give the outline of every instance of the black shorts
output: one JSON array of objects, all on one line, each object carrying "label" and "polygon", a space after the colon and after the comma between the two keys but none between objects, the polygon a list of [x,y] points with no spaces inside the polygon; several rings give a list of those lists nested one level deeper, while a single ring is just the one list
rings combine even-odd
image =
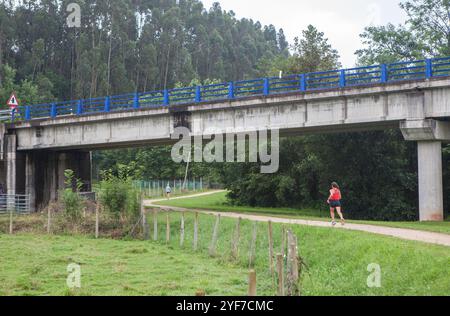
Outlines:
[{"label": "black shorts", "polygon": [[341,207],[341,203],[340,200],[330,200],[330,207],[334,208],[338,207]]}]

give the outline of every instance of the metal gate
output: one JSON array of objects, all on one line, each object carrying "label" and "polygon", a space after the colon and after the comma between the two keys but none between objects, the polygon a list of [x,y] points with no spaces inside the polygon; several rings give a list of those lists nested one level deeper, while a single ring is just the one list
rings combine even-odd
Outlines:
[{"label": "metal gate", "polygon": [[30,195],[23,195],[15,194],[17,195],[0,194],[0,214],[6,214],[12,211],[19,215],[26,214],[31,214],[30,203]]}]

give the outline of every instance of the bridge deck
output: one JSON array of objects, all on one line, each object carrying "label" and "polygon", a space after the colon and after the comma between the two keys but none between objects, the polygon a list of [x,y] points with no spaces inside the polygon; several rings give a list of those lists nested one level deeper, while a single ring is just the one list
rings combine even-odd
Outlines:
[{"label": "bridge deck", "polygon": [[277,77],[262,78],[193,87],[189,87],[120,95],[42,104],[20,106],[12,121],[26,121],[45,118],[50,119],[70,115],[84,116],[94,114],[136,110],[145,108],[172,107],[189,104],[201,104],[231,100],[237,100],[263,96],[280,95],[291,93],[302,93],[331,90],[337,90],[345,88],[360,87],[409,81],[420,81],[426,79],[439,78],[450,76],[450,57],[444,57],[362,67],[327,71]]}]

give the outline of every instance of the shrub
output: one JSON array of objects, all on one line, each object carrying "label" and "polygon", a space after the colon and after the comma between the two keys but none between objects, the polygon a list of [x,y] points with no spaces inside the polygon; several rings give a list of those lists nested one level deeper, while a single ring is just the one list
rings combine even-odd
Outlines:
[{"label": "shrub", "polygon": [[131,179],[127,178],[122,178],[109,174],[105,174],[98,187],[99,199],[107,212],[118,218],[137,217],[140,213],[140,196],[138,190],[134,188]]},{"label": "shrub", "polygon": [[63,202],[65,215],[72,221],[77,221],[81,217],[83,206],[83,200],[78,193],[82,186],[81,180],[75,178],[73,170],[68,169],[64,171],[65,179],[65,184],[66,188],[62,192],[62,200]]}]

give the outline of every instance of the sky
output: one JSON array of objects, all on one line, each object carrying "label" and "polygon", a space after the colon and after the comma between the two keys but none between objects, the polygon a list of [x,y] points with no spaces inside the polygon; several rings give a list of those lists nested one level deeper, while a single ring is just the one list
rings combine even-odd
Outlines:
[{"label": "sky", "polygon": [[260,21],[264,25],[273,24],[277,29],[282,27],[288,40],[292,44],[294,38],[301,35],[301,31],[305,29],[307,25],[312,24],[325,34],[332,46],[339,51],[343,67],[353,67],[356,61],[355,51],[362,47],[360,36],[366,26],[375,25],[384,25],[390,22],[397,25],[404,22],[407,17],[398,4],[401,0],[273,0],[201,0],[208,10],[214,2],[219,2],[223,10],[235,12],[237,18],[251,18],[256,21]]}]

